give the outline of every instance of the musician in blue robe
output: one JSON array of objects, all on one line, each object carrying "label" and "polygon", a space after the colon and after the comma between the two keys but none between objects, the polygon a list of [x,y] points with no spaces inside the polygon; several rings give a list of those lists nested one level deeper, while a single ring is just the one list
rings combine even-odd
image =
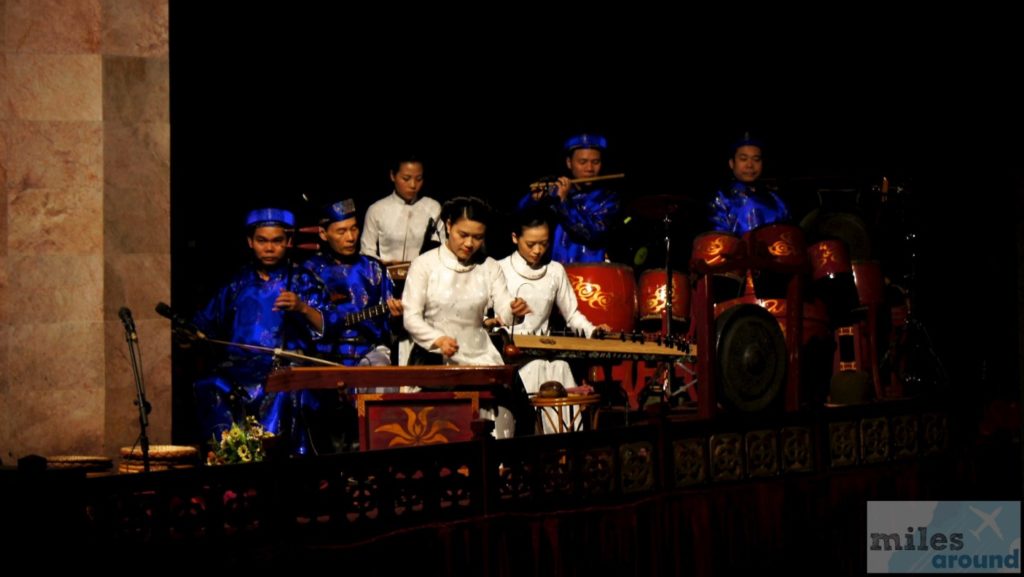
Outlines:
[{"label": "musician in blue robe", "polygon": [[[521,211],[537,206],[546,207],[555,226],[551,257],[555,261],[563,263],[584,262],[601,262],[605,260],[610,230],[615,223],[620,211],[619,195],[607,188],[590,183],[571,183],[569,176],[561,176],[548,187],[541,187],[522,198],[518,206]],[[602,155],[609,145],[604,137],[591,134],[581,134],[569,138],[564,145],[566,164],[573,180],[599,177],[602,167]]]},{"label": "musician in blue robe", "polygon": [[327,335],[316,344],[316,350],[323,356],[350,366],[360,365],[367,366],[390,365],[391,328],[390,318],[402,315],[401,302],[393,298],[393,283],[386,269],[376,258],[360,254],[360,229],[353,200],[344,200],[327,207],[321,220],[319,234],[324,246],[321,251],[307,260],[304,266],[324,281],[328,292],[330,304],[326,312]]},{"label": "musician in blue robe", "polygon": [[[194,323],[207,337],[242,344],[296,351],[310,351],[310,344],[323,335],[323,310],[326,294],[322,283],[314,274],[292,262],[287,256],[295,223],[294,216],[286,210],[268,208],[251,211],[246,220],[248,243],[253,252],[253,261],[241,269],[194,317]],[[288,438],[293,454],[307,454],[311,449],[302,414],[317,410],[316,402],[308,392],[268,393],[265,389],[266,378],[277,362],[288,364],[287,358],[279,361],[272,354],[238,347],[226,347],[222,361],[213,374],[194,383],[200,424],[207,439],[219,441],[221,432],[230,428],[232,422],[241,423],[246,416],[254,416],[268,432]]]},{"label": "musician in blue robe", "polygon": [[[360,228],[353,200],[343,200],[327,207],[320,221],[319,233],[323,249],[305,262],[304,266],[323,280],[327,289],[329,304],[325,311],[325,335],[316,345],[317,355],[349,366],[381,366],[390,365],[392,334],[390,318],[402,315],[401,302],[393,298],[394,286],[386,268],[374,257],[360,254]],[[317,394],[326,418],[318,420],[316,430],[327,435],[335,451],[342,452],[356,450],[358,435],[358,419],[353,401],[358,391],[345,390],[333,395]],[[380,393],[397,392],[399,389],[380,389],[372,391]]]},{"label": "musician in blue robe", "polygon": [[732,146],[729,166],[733,174],[733,181],[717,193],[710,205],[711,213],[710,219],[713,229],[741,234],[767,224],[788,220],[790,215],[787,206],[777,194],[758,181],[762,173],[762,147],[760,141],[754,139],[747,133]]}]

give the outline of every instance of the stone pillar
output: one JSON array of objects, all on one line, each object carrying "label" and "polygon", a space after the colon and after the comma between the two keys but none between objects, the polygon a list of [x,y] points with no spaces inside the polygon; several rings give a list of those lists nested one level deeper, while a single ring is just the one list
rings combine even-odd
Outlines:
[{"label": "stone pillar", "polygon": [[88,453],[113,455],[120,446],[132,444],[137,434],[133,379],[117,309],[128,305],[135,314],[143,353],[145,382],[154,410],[151,417],[151,442],[167,442],[170,437],[170,344],[167,323],[157,319],[152,307],[170,294],[168,31],[167,0],[0,0],[0,457],[6,463],[26,454]]}]

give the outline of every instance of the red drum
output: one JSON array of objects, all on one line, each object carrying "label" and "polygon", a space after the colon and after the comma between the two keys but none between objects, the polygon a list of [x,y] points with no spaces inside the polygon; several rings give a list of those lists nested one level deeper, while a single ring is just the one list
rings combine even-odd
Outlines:
[{"label": "red drum", "polygon": [[[654,269],[645,271],[641,274],[639,286],[639,306],[641,327],[652,332],[659,331],[661,327],[662,319],[667,303],[667,277],[664,269]],[[684,322],[689,319],[691,293],[688,277],[679,271],[672,271],[672,317],[674,321]]]},{"label": "red drum", "polygon": [[828,308],[829,317],[838,322],[846,322],[851,312],[859,303],[846,243],[841,240],[823,240],[810,246],[807,251],[812,270],[813,288],[813,296],[821,299]]},{"label": "red drum", "polygon": [[[742,251],[741,239],[736,235],[728,232],[718,231],[711,231],[700,234],[695,238],[691,257],[692,261],[701,261],[710,266],[723,266],[727,264],[733,259],[740,256]],[[735,270],[730,272],[715,273],[712,278],[712,293],[711,297],[716,304],[740,296],[745,282],[744,271]]]},{"label": "red drum", "polygon": [[844,242],[837,240],[824,240],[811,245],[807,250],[812,268],[812,278],[816,281],[826,278],[834,278],[840,274],[852,274],[852,269],[847,249]]},{"label": "red drum", "polygon": [[632,268],[617,263],[572,263],[563,265],[577,297],[580,311],[594,324],[607,324],[612,330],[630,332],[634,329],[637,306],[636,295],[636,284]]},{"label": "red drum", "polygon": [[852,265],[854,280],[860,303],[865,306],[872,304],[885,304],[885,286],[879,261],[854,261]]},{"label": "red drum", "polygon": [[[752,258],[767,259],[779,265],[790,266],[803,266],[807,261],[803,230],[797,226],[788,224],[770,224],[752,230],[745,235],[748,253]],[[755,292],[759,298],[785,298],[788,284],[794,273],[772,270],[766,267],[764,270],[752,270]]]},{"label": "red drum", "polygon": [[785,224],[769,224],[757,228],[747,233],[748,246],[751,256],[768,258],[781,264],[794,265],[799,265],[806,262],[804,235],[802,229],[795,225]]}]

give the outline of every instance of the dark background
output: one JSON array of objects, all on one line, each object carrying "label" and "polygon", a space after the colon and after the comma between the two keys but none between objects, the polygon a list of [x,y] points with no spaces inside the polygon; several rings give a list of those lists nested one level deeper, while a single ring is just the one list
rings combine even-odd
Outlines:
[{"label": "dark background", "polygon": [[[488,32],[406,34],[393,20],[355,35],[362,23],[297,8],[286,13],[171,1],[172,226],[172,294],[175,308],[190,316],[247,257],[242,220],[249,209],[275,204],[296,210],[302,224],[313,224],[319,205],[354,196],[361,208],[392,191],[387,169],[393,155],[414,150],[426,160],[426,195],[442,200],[465,193],[486,197],[498,208],[508,210],[536,178],[562,171],[561,142],[582,130],[606,135],[610,142],[603,171],[629,174],[618,186],[626,201],[653,194],[681,194],[695,201],[678,218],[674,249],[689,253],[689,239],[706,227],[704,203],[728,176],[728,145],[746,130],[765,141],[765,176],[775,181],[797,220],[818,206],[820,198],[853,206],[874,226],[882,218],[888,223],[872,242],[897,282],[907,269],[900,240],[909,231],[918,233],[918,312],[931,334],[957,392],[973,397],[1018,396],[1017,228],[1021,220],[1021,116],[1004,79],[974,72],[968,60],[935,53],[925,60],[909,44],[868,63],[854,50],[817,62],[764,54],[739,45],[698,50],[657,37],[641,46],[616,43],[558,45],[542,35],[525,38],[488,37]],[[176,353],[175,438],[186,439],[190,372]],[[876,186],[884,175],[906,191],[879,213]],[[488,241],[491,255],[501,258],[511,250],[504,228],[492,226]],[[657,223],[624,229],[623,239],[654,232]]]}]

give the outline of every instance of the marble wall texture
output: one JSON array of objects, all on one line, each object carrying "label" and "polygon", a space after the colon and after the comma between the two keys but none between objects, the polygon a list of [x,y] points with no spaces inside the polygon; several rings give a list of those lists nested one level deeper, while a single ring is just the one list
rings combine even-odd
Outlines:
[{"label": "marble wall texture", "polygon": [[152,312],[157,301],[170,301],[170,140],[168,50],[168,0],[0,0],[0,460],[9,465],[24,455],[87,454],[115,455],[119,447],[133,444],[138,434],[135,388],[122,326],[117,315],[120,306],[130,306],[137,324],[148,397],[154,408],[150,423],[151,443],[169,443],[171,377],[169,324]]}]

